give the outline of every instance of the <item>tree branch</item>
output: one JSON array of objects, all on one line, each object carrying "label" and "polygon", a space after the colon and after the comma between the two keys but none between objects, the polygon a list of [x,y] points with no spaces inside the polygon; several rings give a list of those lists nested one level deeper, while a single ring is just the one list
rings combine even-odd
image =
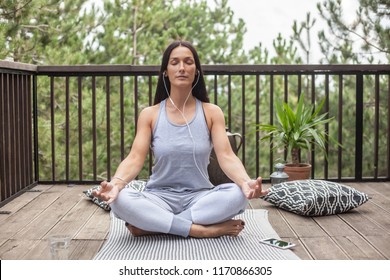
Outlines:
[{"label": "tree branch", "polygon": [[370,46],[376,49],[381,52],[388,53],[390,53],[390,50],[383,49],[375,45],[369,41],[363,36],[359,34],[353,30],[352,30],[347,27],[346,28],[348,31],[362,39],[362,40]]},{"label": "tree branch", "polygon": [[29,1],[25,3],[22,7],[17,8],[11,11],[3,13],[0,14],[2,16],[10,15],[16,13],[24,8],[32,2],[32,0],[29,0]]},{"label": "tree branch", "polygon": [[37,29],[43,32],[47,31],[45,29],[49,27],[48,25],[44,24],[41,25],[22,25],[20,26],[25,28],[32,29]]}]

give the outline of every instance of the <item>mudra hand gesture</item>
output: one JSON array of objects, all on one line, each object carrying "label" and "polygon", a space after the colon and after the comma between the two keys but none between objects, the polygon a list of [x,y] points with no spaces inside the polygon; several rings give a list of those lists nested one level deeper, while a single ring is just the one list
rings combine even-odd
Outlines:
[{"label": "mudra hand gesture", "polygon": [[100,183],[101,188],[99,190],[95,190],[93,191],[93,195],[98,198],[105,201],[109,204],[113,202],[117,197],[120,191],[118,187],[114,185],[110,182],[107,182],[106,180]]},{"label": "mudra hand gesture", "polygon": [[255,180],[248,181],[242,184],[242,190],[245,195],[248,199],[258,198],[266,195],[269,191],[267,190],[263,190],[262,187],[262,179],[263,178],[259,177]]}]

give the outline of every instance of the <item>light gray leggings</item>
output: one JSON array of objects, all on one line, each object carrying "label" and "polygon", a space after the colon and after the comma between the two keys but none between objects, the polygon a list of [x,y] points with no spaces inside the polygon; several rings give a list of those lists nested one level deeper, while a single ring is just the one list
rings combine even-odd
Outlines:
[{"label": "light gray leggings", "polygon": [[138,228],[146,231],[173,234],[188,237],[191,225],[196,224],[207,225],[219,223],[230,219],[244,211],[248,203],[248,201],[238,186],[233,183],[225,183],[217,186],[210,190],[204,190],[197,192],[177,193],[170,191],[146,191],[140,192],[130,188],[126,188],[121,191],[115,201],[110,205],[112,210],[117,217]]}]

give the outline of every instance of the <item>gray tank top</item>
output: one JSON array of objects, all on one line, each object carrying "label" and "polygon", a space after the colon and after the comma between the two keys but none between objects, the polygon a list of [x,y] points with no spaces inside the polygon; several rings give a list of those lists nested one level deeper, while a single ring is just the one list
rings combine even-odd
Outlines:
[{"label": "gray tank top", "polygon": [[[214,187],[208,179],[208,174],[207,169],[212,146],[210,135],[203,111],[202,102],[196,98],[196,108],[194,117],[189,122],[189,130],[186,124],[182,125],[178,125],[171,122],[168,118],[166,111],[166,98],[160,104],[158,119],[154,127],[151,146],[154,157],[154,165],[152,169],[152,174],[146,186],[149,191],[158,190],[167,190],[177,192],[190,192]],[[190,136],[190,131],[193,137],[193,141]]]}]

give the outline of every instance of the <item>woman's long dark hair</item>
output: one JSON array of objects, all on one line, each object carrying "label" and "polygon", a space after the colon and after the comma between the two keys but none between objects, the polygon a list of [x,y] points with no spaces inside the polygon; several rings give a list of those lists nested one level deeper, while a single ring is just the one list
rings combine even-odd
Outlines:
[{"label": "woman's long dark hair", "polygon": [[[199,71],[199,76],[200,74],[199,80],[195,87],[192,90],[192,95],[201,101],[209,103],[209,99],[205,84],[204,78],[198,54],[194,47],[188,42],[179,40],[181,41],[176,41],[172,43],[168,46],[164,52],[160,69],[157,86],[154,101],[155,105],[159,103],[168,97],[166,90],[164,86],[164,78],[168,90],[170,93],[170,83],[169,79],[164,77],[164,73],[167,69],[168,64],[170,55],[173,49],[179,46],[183,46],[188,48],[192,52],[195,62],[196,67]],[[195,83],[195,79],[193,83]]]}]

